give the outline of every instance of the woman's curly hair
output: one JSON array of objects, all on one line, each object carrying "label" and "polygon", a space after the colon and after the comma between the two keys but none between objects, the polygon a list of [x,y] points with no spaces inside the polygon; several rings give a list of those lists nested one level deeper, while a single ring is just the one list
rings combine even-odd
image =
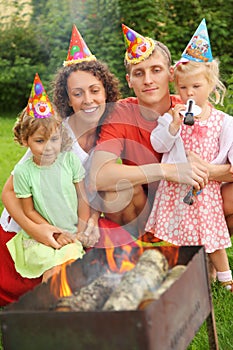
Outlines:
[{"label": "woman's curly hair", "polygon": [[[118,79],[111,72],[106,64],[98,60],[91,61],[85,61],[75,64],[60,68],[57,73],[52,83],[52,88],[53,102],[57,110],[63,119],[73,114],[74,112],[73,108],[70,106],[68,92],[67,81],[71,73],[78,71],[82,71],[90,73],[94,76],[100,81],[101,81],[104,87],[106,95],[106,109],[98,124],[101,125],[105,119],[112,109],[115,102],[120,98],[119,83]],[[99,132],[100,126],[97,130],[97,135]]]}]

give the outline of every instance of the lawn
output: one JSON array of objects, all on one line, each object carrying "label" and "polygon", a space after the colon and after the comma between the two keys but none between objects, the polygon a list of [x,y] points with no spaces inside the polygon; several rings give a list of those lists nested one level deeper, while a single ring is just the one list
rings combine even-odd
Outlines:
[{"label": "lawn", "polygon": [[[233,304],[233,299],[232,294],[222,288],[217,284],[212,284],[212,293],[216,323],[220,350],[231,350],[233,342],[233,320],[232,316]],[[14,166],[24,153],[25,149],[14,143],[12,130],[15,120],[14,118],[0,116],[0,144],[1,148],[0,159],[0,187],[1,191],[5,182]],[[209,349],[208,344],[208,338],[206,328],[206,323],[204,323],[188,348],[188,350],[205,350]],[[233,268],[233,248],[229,248],[227,251],[232,270]],[[0,211],[2,211],[3,207],[1,200],[0,203]],[[0,348],[1,350],[1,343]]]}]

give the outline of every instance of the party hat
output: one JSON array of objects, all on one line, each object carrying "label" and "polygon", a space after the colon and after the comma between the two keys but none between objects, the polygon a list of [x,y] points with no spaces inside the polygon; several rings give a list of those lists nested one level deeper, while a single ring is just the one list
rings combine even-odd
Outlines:
[{"label": "party hat", "polygon": [[34,118],[45,118],[50,117],[55,114],[52,106],[41,81],[38,74],[36,73],[32,87],[26,110],[27,114]]},{"label": "party hat", "polygon": [[71,38],[67,57],[62,66],[66,66],[78,63],[82,61],[89,61],[96,60],[96,57],[92,54],[81,35],[75,25],[73,25]]},{"label": "party hat", "polygon": [[155,47],[155,43],[151,38],[145,37],[144,37],[135,31],[126,26],[127,25],[122,24],[122,28],[125,42],[126,48],[125,58],[128,63],[136,64],[144,60],[149,57],[152,53]]},{"label": "party hat", "polygon": [[182,54],[182,59],[180,60],[184,62],[186,61],[207,62],[211,62],[213,59],[212,55],[210,42],[205,19],[203,19],[199,25],[190,41]]}]

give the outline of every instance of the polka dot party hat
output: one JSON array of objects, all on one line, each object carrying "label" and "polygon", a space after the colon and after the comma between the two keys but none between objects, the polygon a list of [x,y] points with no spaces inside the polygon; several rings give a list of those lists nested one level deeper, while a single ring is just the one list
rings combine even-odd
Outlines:
[{"label": "polka dot party hat", "polygon": [[54,115],[54,111],[50,101],[46,93],[38,74],[36,73],[32,87],[31,92],[26,109],[27,114],[34,118],[45,118],[50,117]]},{"label": "polka dot party hat", "polygon": [[151,38],[145,37],[144,37],[135,31],[126,26],[127,25],[122,24],[122,28],[126,47],[125,59],[128,63],[135,64],[136,64],[144,60],[149,57],[152,53],[155,47],[155,43]]},{"label": "polka dot party hat", "polygon": [[96,58],[91,52],[87,46],[84,40],[75,25],[73,25],[71,38],[67,57],[63,64],[63,66],[67,66],[78,63],[82,61],[87,61],[96,60]]},{"label": "polka dot party hat", "polygon": [[181,62],[193,61],[200,62],[211,62],[213,59],[212,55],[210,42],[205,19],[203,19],[196,30],[190,41],[185,49],[182,54]]}]

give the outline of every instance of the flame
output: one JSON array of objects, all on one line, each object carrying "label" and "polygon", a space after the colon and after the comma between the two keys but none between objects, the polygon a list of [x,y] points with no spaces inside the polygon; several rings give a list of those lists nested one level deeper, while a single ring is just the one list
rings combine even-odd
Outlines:
[{"label": "flame", "polygon": [[[105,249],[107,262],[108,264],[109,269],[113,272],[123,273],[130,270],[135,267],[135,265],[138,259],[138,256],[142,254],[143,249],[141,245],[137,243],[133,242],[133,245],[127,244],[123,245],[120,247],[114,247],[113,243],[108,235],[106,235],[104,239],[107,248]],[[136,248],[136,254],[137,260],[135,257],[135,253],[132,253],[133,247],[134,245]],[[118,249],[120,249],[120,254],[117,254]]]},{"label": "flame", "polygon": [[65,263],[60,266],[60,274],[56,273],[52,276],[51,280],[50,287],[52,293],[56,298],[67,297],[72,295],[73,294],[67,280],[67,276],[66,269],[67,265],[73,261],[75,260],[70,260],[70,261]]},{"label": "flame", "polygon": [[63,264],[61,268],[61,276],[60,293],[60,297],[67,296],[73,295],[72,294],[72,292],[68,283],[67,279],[66,268],[66,264]]}]

